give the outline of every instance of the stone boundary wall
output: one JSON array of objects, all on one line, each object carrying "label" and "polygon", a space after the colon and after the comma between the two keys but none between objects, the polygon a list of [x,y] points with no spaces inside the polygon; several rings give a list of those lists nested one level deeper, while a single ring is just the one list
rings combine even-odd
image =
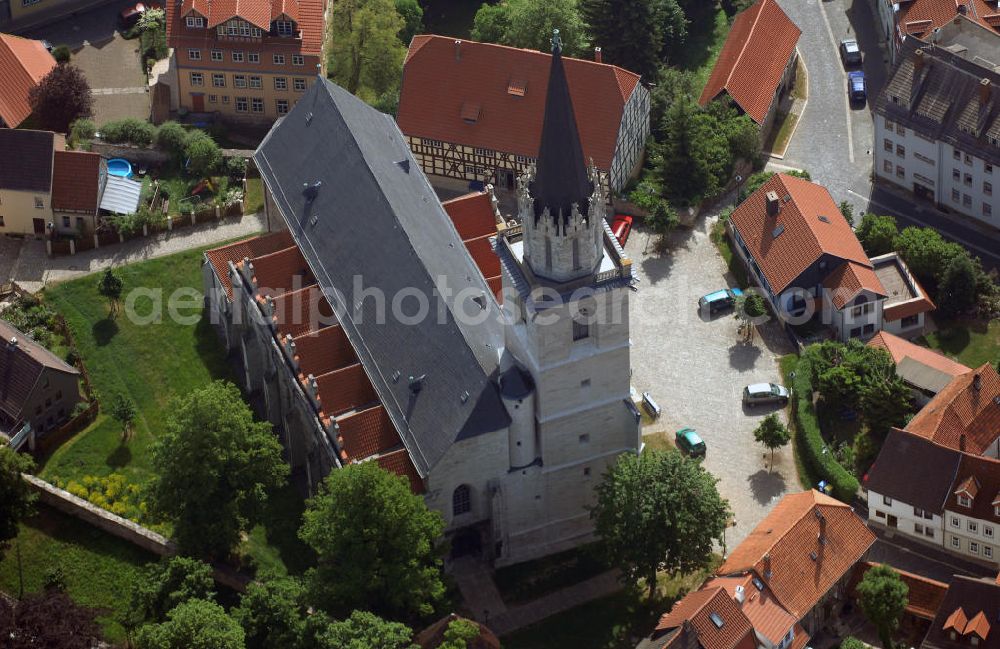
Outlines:
[{"label": "stone boundary wall", "polygon": [[143,163],[149,165],[164,164],[170,161],[170,154],[154,148],[139,147],[127,144],[112,144],[96,139],[91,142],[90,148],[91,152],[98,153],[108,158],[125,158],[134,163]]}]

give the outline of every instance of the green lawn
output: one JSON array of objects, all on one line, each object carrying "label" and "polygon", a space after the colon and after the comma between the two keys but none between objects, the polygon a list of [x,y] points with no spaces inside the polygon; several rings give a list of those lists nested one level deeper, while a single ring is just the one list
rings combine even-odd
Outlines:
[{"label": "green lawn", "polygon": [[263,179],[259,178],[247,178],[247,189],[245,198],[244,209],[244,214],[254,214],[261,211],[264,205]]},{"label": "green lawn", "polygon": [[142,566],[158,558],[127,542],[104,533],[76,519],[39,504],[37,515],[23,523],[16,544],[12,544],[0,564],[0,590],[15,596],[19,593],[18,546],[25,593],[40,591],[46,576],[57,565],[64,573],[69,596],[79,604],[100,609],[102,613],[98,620],[102,626],[106,639],[112,642],[124,641],[124,630],[114,619],[125,609],[130,589]]},{"label": "green lawn", "polygon": [[[123,472],[132,482],[145,483],[151,475],[149,448],[169,410],[170,401],[175,395],[187,393],[216,379],[232,379],[231,371],[209,323],[198,318],[197,324],[182,324],[169,317],[167,306],[174,292],[182,288],[202,290],[200,249],[120,268],[126,293],[141,288],[158,297],[141,297],[135,300],[135,312],[141,315],[152,314],[157,299],[161,302],[163,318],[151,324],[135,324],[124,312],[113,320],[108,318],[108,304],[97,292],[97,277],[89,276],[46,289],[44,299],[65,317],[91,378],[92,384],[104,405],[118,394],[125,394],[135,402],[138,412],[133,440],[122,446],[117,422],[103,414],[87,429],[76,436],[43,461],[41,475],[46,478],[79,479],[87,475],[106,475],[114,471]],[[201,300],[188,297],[185,303],[194,306],[178,310],[182,316],[201,316]]]},{"label": "green lawn", "polygon": [[946,322],[939,324],[939,330],[920,338],[917,342],[929,346],[970,367],[975,368],[985,363],[1000,363],[1000,321],[994,320],[989,322],[978,320],[976,321]]},{"label": "green lawn", "polygon": [[690,18],[687,37],[682,51],[670,63],[682,69],[694,72],[696,80],[695,89],[701,89],[708,80],[729,31],[730,25],[728,15],[715,3],[703,3],[695,12]]}]

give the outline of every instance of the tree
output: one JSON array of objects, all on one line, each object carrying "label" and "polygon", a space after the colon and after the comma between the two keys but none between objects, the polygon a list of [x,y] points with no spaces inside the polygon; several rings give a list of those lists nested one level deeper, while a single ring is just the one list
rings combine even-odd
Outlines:
[{"label": "tree", "polygon": [[763,419],[754,431],[754,437],[757,442],[763,444],[771,453],[770,466],[769,470],[773,470],[773,457],[775,449],[780,448],[788,444],[790,440],[790,434],[787,428],[779,419],[776,414],[772,413]]},{"label": "tree", "polygon": [[854,209],[852,204],[847,201],[842,201],[839,205],[839,209],[841,213],[844,217],[848,224],[853,228],[854,226]]},{"label": "tree", "polygon": [[876,627],[883,649],[893,649],[892,635],[897,629],[903,612],[908,603],[908,587],[892,567],[880,563],[868,569],[857,588],[860,607],[867,618]]},{"label": "tree", "polygon": [[941,274],[953,257],[968,254],[959,244],[945,241],[938,231],[931,228],[906,227],[902,230],[894,241],[894,246],[911,271],[921,283],[931,291],[936,291]]},{"label": "tree", "polygon": [[137,412],[134,402],[129,398],[122,394],[117,394],[111,404],[111,414],[120,424],[122,428],[122,441],[127,442],[132,436],[132,425],[135,419]]},{"label": "tree", "polygon": [[474,623],[465,619],[459,618],[451,621],[445,631],[443,641],[438,647],[438,649],[470,649],[472,641],[480,637],[481,633],[480,628]]},{"label": "tree", "polygon": [[697,81],[691,72],[668,66],[661,66],[658,71],[655,86],[650,89],[651,106],[650,113],[650,124],[653,137],[658,141],[662,141],[665,137],[664,126],[664,116],[675,102],[700,93],[700,87],[697,87]]},{"label": "tree", "polygon": [[340,85],[369,101],[399,85],[406,48],[400,41],[398,36],[405,26],[404,20],[396,10],[394,0],[345,0],[333,4],[329,23],[330,41],[328,64],[329,76]]},{"label": "tree", "polygon": [[548,52],[552,49],[551,41],[554,29],[560,29],[563,56],[581,56],[586,48],[586,33],[577,5],[577,0],[550,0],[544,3],[533,0],[502,0],[499,5],[492,6],[486,3],[481,6],[474,19],[472,37],[477,40]]},{"label": "tree", "polygon": [[200,177],[208,177],[217,169],[222,159],[221,150],[210,136],[202,131],[194,130],[189,133],[185,140],[185,154],[189,171],[193,174]]},{"label": "tree", "polygon": [[68,63],[71,59],[72,53],[69,47],[65,45],[57,45],[52,51],[52,55],[58,65]]},{"label": "tree", "polygon": [[818,374],[818,387],[824,401],[828,405],[833,409],[838,410],[844,409],[853,410],[858,407],[862,382],[862,375],[856,366],[849,364],[840,364],[828,368]]},{"label": "tree", "polygon": [[766,304],[762,296],[756,291],[744,293],[736,298],[734,306],[734,317],[739,321],[738,331],[745,341],[749,343],[753,339],[755,320],[764,316],[767,312]]},{"label": "tree", "polygon": [[663,124],[664,140],[658,151],[660,162],[658,170],[659,180],[668,195],[682,204],[690,204],[718,192],[732,164],[727,138],[717,127],[716,120],[700,109],[690,96],[674,102],[665,115]]},{"label": "tree", "polygon": [[268,422],[257,422],[235,386],[229,382],[218,381],[174,400],[162,431],[153,447],[153,458],[160,471],[151,486],[151,504],[154,511],[174,523],[174,536],[182,550],[197,555],[212,557],[226,556],[239,540],[240,532],[251,528],[260,519],[270,491],[284,484],[289,468],[282,458],[281,447]]},{"label": "tree", "polygon": [[181,604],[169,612],[165,622],[146,625],[140,629],[136,644],[139,649],[245,649],[244,630],[216,603],[208,600],[192,599]]},{"label": "tree", "polygon": [[416,649],[411,643],[412,630],[404,624],[387,621],[369,612],[363,611],[353,611],[348,618],[342,621],[332,621],[322,612],[312,615],[307,622],[306,638],[303,642],[303,649]]},{"label": "tree", "polygon": [[868,649],[868,647],[865,643],[853,636],[848,636],[842,640],[839,649]]},{"label": "tree", "polygon": [[109,318],[114,319],[119,311],[119,301],[124,288],[124,283],[120,273],[109,267],[102,274],[97,286],[99,294],[106,298],[109,304]]},{"label": "tree", "polygon": [[56,65],[39,83],[29,91],[29,105],[40,126],[45,129],[63,133],[67,132],[71,123],[77,119],[92,117],[93,100],[90,87],[82,71],[71,63]]},{"label": "tree", "polygon": [[717,480],[697,462],[686,458],[675,450],[621,455],[597,487],[597,501],[591,512],[597,534],[607,545],[607,554],[621,570],[629,585],[637,586],[640,579],[645,578],[650,598],[655,594],[657,571],[688,572],[704,567],[708,561],[715,541],[722,539],[730,513],[728,503],[720,496],[716,487]]},{"label": "tree", "polygon": [[656,200],[651,214],[647,217],[646,221],[657,234],[665,235],[679,224],[679,218],[677,213],[665,199]]},{"label": "tree", "polygon": [[[891,427],[902,427],[913,412],[911,390],[897,374],[890,358],[889,366],[872,364],[865,372],[860,393],[860,402],[861,414],[871,433],[879,440],[884,440]],[[888,356],[884,350],[877,350],[882,352]]]},{"label": "tree", "polygon": [[346,466],[329,474],[322,484],[318,494],[308,502],[299,536],[318,554],[317,565],[307,573],[310,601],[336,615],[370,607],[373,612],[397,619],[409,619],[431,613],[444,594],[437,540],[445,527],[440,514],[429,510],[422,498],[412,492],[405,478],[385,471],[373,462]]},{"label": "tree", "polygon": [[413,37],[423,31],[423,9],[417,0],[394,0],[396,11],[403,20],[404,25],[399,34],[399,39],[404,45],[408,46]]},{"label": "tree", "polygon": [[893,252],[894,241],[898,235],[898,228],[894,217],[885,215],[876,215],[870,212],[863,215],[856,234],[866,254],[872,257]]},{"label": "tree", "polygon": [[130,598],[122,623],[127,630],[131,630],[146,622],[158,623],[166,620],[169,611],[190,600],[215,600],[215,583],[211,567],[203,562],[191,557],[176,556],[146,567],[141,578],[133,582]]},{"label": "tree", "polygon": [[967,312],[976,305],[978,292],[977,283],[978,277],[975,266],[968,254],[958,254],[947,263],[943,270],[937,294],[937,306],[940,313],[946,317],[953,317]]},{"label": "tree", "polygon": [[30,457],[19,454],[4,444],[0,448],[0,503],[4,503],[0,510],[0,561],[3,557],[5,549],[11,540],[18,536],[20,522],[32,513],[35,496],[22,477],[22,473],[31,473],[34,465]]},{"label": "tree", "polygon": [[[604,61],[637,73],[650,80],[655,79],[661,63],[661,56],[670,43],[683,39],[686,34],[686,20],[675,0],[580,0],[579,9],[594,45],[601,47]],[[680,21],[668,20],[679,15]]]},{"label": "tree", "polygon": [[178,165],[182,163],[186,155],[185,152],[188,135],[188,131],[180,124],[174,121],[168,121],[160,125],[156,133],[156,145],[163,151],[170,154],[173,159]]},{"label": "tree", "polygon": [[270,575],[260,581],[251,582],[241,599],[239,606],[232,611],[233,618],[244,628],[247,649],[290,649],[298,646],[305,628],[306,611],[304,586],[295,578],[286,576],[282,577]]},{"label": "tree", "polygon": [[77,605],[66,593],[53,589],[30,595],[19,601],[12,601],[0,596],[0,638],[4,638],[3,649],[90,649],[98,645],[101,636],[100,629],[95,620],[98,611]]}]

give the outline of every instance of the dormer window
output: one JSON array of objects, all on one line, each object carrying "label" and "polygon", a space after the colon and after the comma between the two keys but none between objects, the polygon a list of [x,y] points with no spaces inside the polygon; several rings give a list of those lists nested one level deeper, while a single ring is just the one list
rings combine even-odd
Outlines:
[{"label": "dormer window", "polygon": [[958,505],[963,507],[970,508],[971,506],[971,499],[967,496],[959,494],[957,497],[957,501]]},{"label": "dormer window", "polygon": [[227,21],[217,27],[217,34],[220,36],[228,36],[233,37],[237,36],[248,37],[261,37],[262,33],[261,29],[251,25],[247,22],[243,20],[234,18]]},{"label": "dormer window", "polygon": [[279,36],[289,37],[295,35],[295,23],[287,20],[276,20],[274,24],[275,33]]},{"label": "dormer window", "polygon": [[204,28],[204,18],[200,16],[187,16],[185,20],[186,27],[191,28]]}]

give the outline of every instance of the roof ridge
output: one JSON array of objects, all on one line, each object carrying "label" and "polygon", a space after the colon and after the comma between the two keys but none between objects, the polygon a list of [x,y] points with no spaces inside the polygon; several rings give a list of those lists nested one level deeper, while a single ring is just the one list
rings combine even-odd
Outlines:
[{"label": "roof ridge", "polygon": [[740,63],[745,52],[753,36],[754,31],[756,28],[759,20],[764,11],[765,4],[772,0],[759,0],[756,6],[759,7],[758,11],[744,41],[739,53],[730,69],[730,71],[726,78],[723,88],[727,88],[732,77]]}]

